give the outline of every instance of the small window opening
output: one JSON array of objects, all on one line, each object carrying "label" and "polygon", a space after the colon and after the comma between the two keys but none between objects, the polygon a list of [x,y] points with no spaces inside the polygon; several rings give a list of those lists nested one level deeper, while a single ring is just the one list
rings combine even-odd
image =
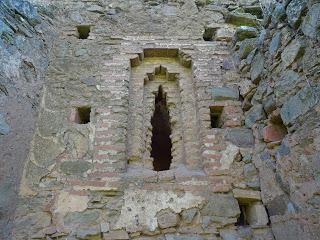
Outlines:
[{"label": "small window opening", "polygon": [[221,106],[213,106],[215,107],[210,107],[210,116],[211,124],[211,128],[221,128],[223,124],[221,118],[222,113],[223,111],[223,107]]},{"label": "small window opening", "polygon": [[78,36],[79,39],[87,39],[89,36],[91,29],[90,25],[79,25],[81,26],[77,26]]},{"label": "small window opening", "polygon": [[248,205],[246,204],[239,203],[240,211],[240,215],[238,219],[237,218],[236,226],[247,226],[249,225],[248,221],[247,214]]},{"label": "small window opening", "polygon": [[211,28],[205,28],[205,30],[203,34],[203,39],[206,41],[213,41],[216,34],[216,29],[214,28],[209,27]]},{"label": "small window opening", "polygon": [[170,137],[171,133],[170,119],[169,112],[167,105],[166,95],[163,91],[162,87],[160,84],[157,94],[155,98],[155,107],[154,114],[151,120],[152,128],[152,141],[151,145],[152,149],[151,152],[151,156],[154,160],[153,165],[155,171],[160,171],[169,170],[171,165],[172,157],[171,149],[172,147],[172,142]]},{"label": "small window opening", "polygon": [[72,114],[71,120],[76,123],[81,124],[86,124],[90,122],[91,107],[78,107]]}]

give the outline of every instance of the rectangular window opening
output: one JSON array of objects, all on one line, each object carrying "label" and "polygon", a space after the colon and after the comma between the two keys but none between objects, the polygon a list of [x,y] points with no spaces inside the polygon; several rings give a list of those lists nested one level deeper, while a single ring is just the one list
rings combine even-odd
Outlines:
[{"label": "rectangular window opening", "polygon": [[75,123],[80,124],[86,124],[90,123],[91,107],[90,107],[84,106],[86,107],[79,107],[75,109],[72,111],[71,120],[72,121]]},{"label": "rectangular window opening", "polygon": [[89,36],[90,35],[91,27],[90,25],[79,25],[81,26],[77,26],[78,38],[81,39],[87,39]]},{"label": "rectangular window opening", "polygon": [[223,106],[214,106],[210,107],[210,114],[211,128],[221,128],[223,124],[221,118],[221,117],[223,110]]}]

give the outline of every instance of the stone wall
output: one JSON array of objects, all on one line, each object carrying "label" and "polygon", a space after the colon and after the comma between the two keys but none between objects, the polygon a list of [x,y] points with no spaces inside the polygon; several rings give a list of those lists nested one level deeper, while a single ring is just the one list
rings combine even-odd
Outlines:
[{"label": "stone wall", "polygon": [[[157,239],[161,240],[208,239],[226,240],[237,239],[317,239],[319,225],[317,171],[319,167],[317,134],[318,104],[317,90],[318,58],[311,50],[317,50],[319,18],[317,3],[291,0],[284,3],[259,2],[255,0],[223,1],[217,0],[99,0],[49,1],[33,0],[44,9],[53,9],[54,46],[49,55],[50,63],[39,103],[39,114],[22,177],[12,239]],[[153,132],[152,117],[156,107],[155,100],[160,84],[165,95],[171,133],[171,169],[164,171],[154,171],[152,150]],[[10,229],[6,227],[5,239],[9,239]]]},{"label": "stone wall", "polygon": [[43,9],[38,10],[28,2],[15,0],[4,0],[0,2],[0,230],[0,239],[9,239],[5,236],[10,233],[14,212],[16,205],[20,179],[30,146],[30,142],[33,136],[42,87],[45,77],[46,71],[48,64],[48,52],[52,44],[53,33],[48,10],[45,14]]},{"label": "stone wall", "polygon": [[242,107],[246,111],[246,126],[253,129],[256,141],[254,153],[254,163],[258,167],[262,193],[262,199],[268,210],[273,231],[276,239],[319,239],[319,140],[319,47],[320,5],[315,1],[302,1],[293,0],[274,3],[268,9],[263,24],[265,29],[256,34],[256,29],[246,27],[238,30],[235,39],[236,58],[242,78],[240,88],[243,86],[242,95],[244,99]]}]

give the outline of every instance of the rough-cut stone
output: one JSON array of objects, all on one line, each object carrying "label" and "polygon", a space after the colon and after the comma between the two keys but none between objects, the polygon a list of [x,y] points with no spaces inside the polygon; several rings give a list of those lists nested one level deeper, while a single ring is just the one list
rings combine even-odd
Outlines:
[{"label": "rough-cut stone", "polygon": [[67,192],[61,192],[58,197],[56,204],[55,212],[59,213],[64,214],[71,212],[81,212],[85,210],[88,206],[89,199],[88,196],[83,196],[79,195],[71,194]]},{"label": "rough-cut stone", "polygon": [[239,26],[253,26],[253,27],[261,25],[260,24],[260,23],[256,16],[253,15],[249,13],[245,13],[238,11],[234,11],[230,13],[229,14],[226,21],[229,23]]},{"label": "rough-cut stone", "polygon": [[305,35],[311,38],[320,40],[320,33],[319,29],[320,23],[320,3],[315,3],[317,4],[312,5],[309,11],[304,19],[302,26],[302,30]]},{"label": "rough-cut stone", "polygon": [[215,194],[210,197],[209,201],[206,205],[201,211],[202,215],[213,216],[234,217],[239,216],[240,212],[239,206],[235,198],[231,195]]},{"label": "rough-cut stone", "polygon": [[264,113],[263,105],[261,104],[257,105],[256,105],[250,109],[247,113],[245,121],[245,125],[249,128],[250,128],[257,122],[266,118],[265,111]]},{"label": "rough-cut stone", "polygon": [[240,44],[239,55],[241,59],[245,59],[257,46],[258,40],[255,38],[249,38],[251,39],[246,39],[241,42]]},{"label": "rough-cut stone", "polygon": [[179,220],[178,215],[171,210],[169,209],[165,210],[160,211],[157,215],[157,218],[158,224],[161,229],[163,229],[171,227],[175,227],[178,223]]},{"label": "rough-cut stone", "polygon": [[242,202],[248,202],[257,201],[261,201],[261,195],[260,191],[249,190],[239,189],[234,189],[233,192],[234,197]]},{"label": "rough-cut stone", "polygon": [[239,90],[231,87],[216,87],[212,89],[212,99],[215,101],[217,101],[232,100],[237,101],[239,98]]},{"label": "rough-cut stone", "polygon": [[286,125],[293,124],[296,119],[301,116],[308,112],[309,110],[313,108],[318,101],[318,89],[307,86],[306,87],[299,91],[297,94],[286,101],[281,109],[281,117],[283,121]]},{"label": "rough-cut stone", "polygon": [[251,72],[251,81],[255,84],[257,84],[259,82],[264,69],[264,62],[265,64],[264,56],[260,53],[258,53],[254,58],[252,63]]},{"label": "rough-cut stone", "polygon": [[272,13],[271,19],[274,24],[275,22],[275,24],[280,22],[281,21],[285,19],[286,15],[286,11],[284,6],[280,3],[275,3],[276,5]]},{"label": "rough-cut stone", "polygon": [[271,142],[280,141],[284,138],[287,133],[286,129],[282,126],[277,126],[279,125],[271,124],[273,125],[269,125],[263,128],[263,138],[265,142]]},{"label": "rough-cut stone", "polygon": [[111,231],[107,233],[105,233],[103,234],[104,240],[125,240],[130,239],[130,238],[127,232],[123,230],[117,230],[115,231]]},{"label": "rough-cut stone", "polygon": [[288,5],[286,10],[288,21],[291,26],[295,28],[298,28],[301,22],[301,17],[304,11],[307,6],[307,0],[292,0]]},{"label": "rough-cut stone", "polygon": [[190,224],[196,215],[198,211],[198,209],[196,208],[190,208],[192,209],[187,209],[183,211],[182,210],[181,217],[182,221],[183,221],[188,224]]},{"label": "rough-cut stone", "polygon": [[67,162],[63,162],[60,167],[61,171],[66,174],[73,175],[81,175],[90,169],[91,165],[90,163],[83,161],[69,161]]},{"label": "rough-cut stone", "polygon": [[249,206],[247,214],[249,224],[254,226],[255,225],[260,226],[264,226],[268,224],[269,220],[268,221],[268,216],[266,212],[265,208],[262,204],[258,203],[256,203],[254,204]]},{"label": "rough-cut stone", "polygon": [[254,139],[253,135],[252,130],[248,129],[235,128],[231,129],[228,129],[226,136],[226,139],[236,145],[236,146],[245,148],[246,147],[252,147],[254,144]]},{"label": "rough-cut stone", "polygon": [[254,38],[258,37],[258,30],[256,28],[252,27],[244,26],[239,26],[241,27],[237,28],[235,35],[236,39],[236,41],[243,41],[245,39],[250,38]]},{"label": "rough-cut stone", "polygon": [[269,48],[269,54],[272,56],[274,56],[277,52],[280,46],[281,40],[281,32],[276,32],[278,33],[275,33],[270,43]]},{"label": "rough-cut stone", "polygon": [[283,64],[284,68],[286,68],[288,67],[295,61],[299,58],[303,56],[304,52],[304,47],[303,45],[299,39],[294,39],[283,51],[281,55],[281,57]]},{"label": "rough-cut stone", "polygon": [[77,238],[85,240],[89,239],[92,240],[96,240],[101,239],[101,234],[99,225],[94,226],[82,227],[81,227],[77,229],[77,234],[76,232]]}]

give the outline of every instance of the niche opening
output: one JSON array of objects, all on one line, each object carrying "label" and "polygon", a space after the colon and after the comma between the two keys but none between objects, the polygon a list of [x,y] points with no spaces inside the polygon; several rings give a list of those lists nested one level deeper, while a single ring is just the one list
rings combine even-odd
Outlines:
[{"label": "niche opening", "polygon": [[153,166],[155,171],[160,171],[169,170],[172,160],[172,155],[171,150],[172,146],[172,142],[170,137],[171,133],[170,119],[169,112],[167,105],[166,95],[163,91],[162,87],[160,84],[157,94],[155,98],[155,107],[154,114],[151,120],[152,127],[153,127],[152,131],[151,156],[154,160],[153,161]]},{"label": "niche opening", "polygon": [[79,39],[87,39],[89,36],[91,30],[91,26],[89,25],[79,25],[81,26],[77,26],[78,36]]},{"label": "niche opening", "polygon": [[205,30],[203,34],[203,39],[206,41],[213,41],[216,34],[216,29],[211,27],[207,27],[209,28],[205,28]]},{"label": "niche opening", "polygon": [[91,107],[79,107],[72,111],[71,120],[72,121],[78,124],[86,124],[90,122]]},{"label": "niche opening", "polygon": [[221,118],[221,117],[223,110],[223,106],[212,106],[214,107],[210,107],[210,114],[211,128],[221,128],[223,124]]},{"label": "niche opening", "polygon": [[240,215],[238,219],[237,218],[236,226],[248,226],[249,224],[247,216],[248,209],[248,205],[247,204],[239,203],[240,213]]}]

